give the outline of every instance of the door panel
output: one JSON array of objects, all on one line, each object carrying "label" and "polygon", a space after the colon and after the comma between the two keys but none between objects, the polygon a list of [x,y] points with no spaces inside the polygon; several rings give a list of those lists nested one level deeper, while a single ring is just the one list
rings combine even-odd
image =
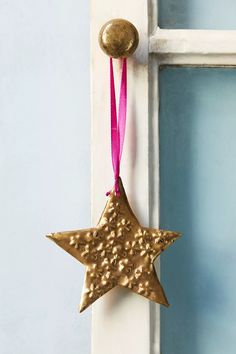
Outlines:
[{"label": "door panel", "polygon": [[236,300],[235,270],[236,266],[236,234],[235,230],[236,190],[236,141],[235,137],[236,127],[236,71],[232,69],[168,68],[160,71],[160,151],[161,201],[161,227],[181,231],[184,236],[161,257],[161,272],[162,282],[172,306],[168,309],[162,309],[161,320],[162,354],[234,354],[236,343]]},{"label": "door panel", "polygon": [[178,0],[180,1],[172,0],[159,0],[159,26],[162,28],[182,28],[186,29],[190,28],[195,29],[236,29],[236,18],[235,14],[236,10],[236,2],[233,0],[218,1],[212,0]]}]

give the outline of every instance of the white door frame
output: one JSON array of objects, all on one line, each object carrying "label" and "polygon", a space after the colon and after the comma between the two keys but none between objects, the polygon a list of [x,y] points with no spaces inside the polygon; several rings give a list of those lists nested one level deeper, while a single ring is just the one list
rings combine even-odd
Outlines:
[{"label": "white door frame", "polygon": [[[97,223],[106,201],[105,192],[111,187],[113,180],[110,152],[109,117],[109,71],[108,58],[100,49],[98,43],[98,34],[101,27],[104,23],[113,18],[123,18],[129,20],[137,27],[140,37],[140,43],[138,49],[132,58],[128,59],[128,106],[127,129],[121,173],[130,202],[142,224],[158,227],[159,221],[159,156],[158,109],[159,102],[158,91],[158,66],[163,65],[227,66],[236,66],[236,31],[198,30],[168,30],[158,28],[157,19],[157,0],[91,0],[91,84],[92,130],[91,134],[92,166],[91,184],[92,226]],[[92,314],[92,354],[160,354],[160,321],[159,306],[125,289],[115,288],[100,299],[93,305]],[[116,78],[120,72],[119,61],[117,61],[116,70]]]}]

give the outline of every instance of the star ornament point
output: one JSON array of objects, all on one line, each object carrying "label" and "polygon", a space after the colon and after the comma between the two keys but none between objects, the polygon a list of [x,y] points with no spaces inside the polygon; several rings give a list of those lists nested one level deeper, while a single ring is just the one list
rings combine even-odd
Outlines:
[{"label": "star ornament point", "polygon": [[60,232],[48,234],[47,237],[51,239],[62,248],[86,266],[86,270],[84,284],[80,306],[80,313],[84,310],[100,297],[116,286],[122,286],[127,288],[134,292],[162,305],[169,306],[166,296],[157,276],[154,266],[154,260],[182,234],[176,232],[144,227],[140,225],[129,204],[121,179],[119,181],[120,196],[116,196],[114,191],[111,191],[104,210],[96,227],[92,228],[72,231]]}]

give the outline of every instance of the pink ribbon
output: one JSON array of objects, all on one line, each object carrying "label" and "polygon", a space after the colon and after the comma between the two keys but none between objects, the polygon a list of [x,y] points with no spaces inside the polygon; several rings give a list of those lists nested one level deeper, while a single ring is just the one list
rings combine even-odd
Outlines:
[{"label": "pink ribbon", "polygon": [[[118,116],[118,121],[117,118],[116,100],[114,78],[113,63],[113,59],[110,57],[110,108],[111,130],[111,149],[112,163],[114,175],[114,190],[116,195],[118,196],[120,195],[119,186],[120,166],[123,148],[125,134],[126,122],[127,100],[127,59],[125,58],[122,59],[122,71],[120,89],[119,105]],[[106,195],[110,195],[109,191]]]}]

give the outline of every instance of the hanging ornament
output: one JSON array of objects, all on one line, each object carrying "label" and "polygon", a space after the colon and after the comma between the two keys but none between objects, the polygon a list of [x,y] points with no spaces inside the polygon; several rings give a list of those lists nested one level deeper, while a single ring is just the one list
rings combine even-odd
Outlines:
[{"label": "hanging ornament", "polygon": [[[148,299],[167,306],[168,302],[155,270],[154,260],[181,235],[176,232],[144,227],[139,223],[130,206],[120,176],[120,165],[125,134],[127,99],[127,57],[136,49],[138,42],[138,34],[136,28],[126,20],[112,20],[104,25],[100,33],[100,44],[102,48],[110,57],[110,89],[111,111],[111,145],[112,163],[114,174],[114,185],[111,191],[107,193],[108,199],[104,210],[96,227],[82,230],[53,233],[46,235],[62,248],[86,266],[86,273],[80,307],[81,312],[103,295],[116,286],[123,286]],[[117,119],[116,101],[113,68],[113,57],[122,57],[122,69],[118,115]]]}]

